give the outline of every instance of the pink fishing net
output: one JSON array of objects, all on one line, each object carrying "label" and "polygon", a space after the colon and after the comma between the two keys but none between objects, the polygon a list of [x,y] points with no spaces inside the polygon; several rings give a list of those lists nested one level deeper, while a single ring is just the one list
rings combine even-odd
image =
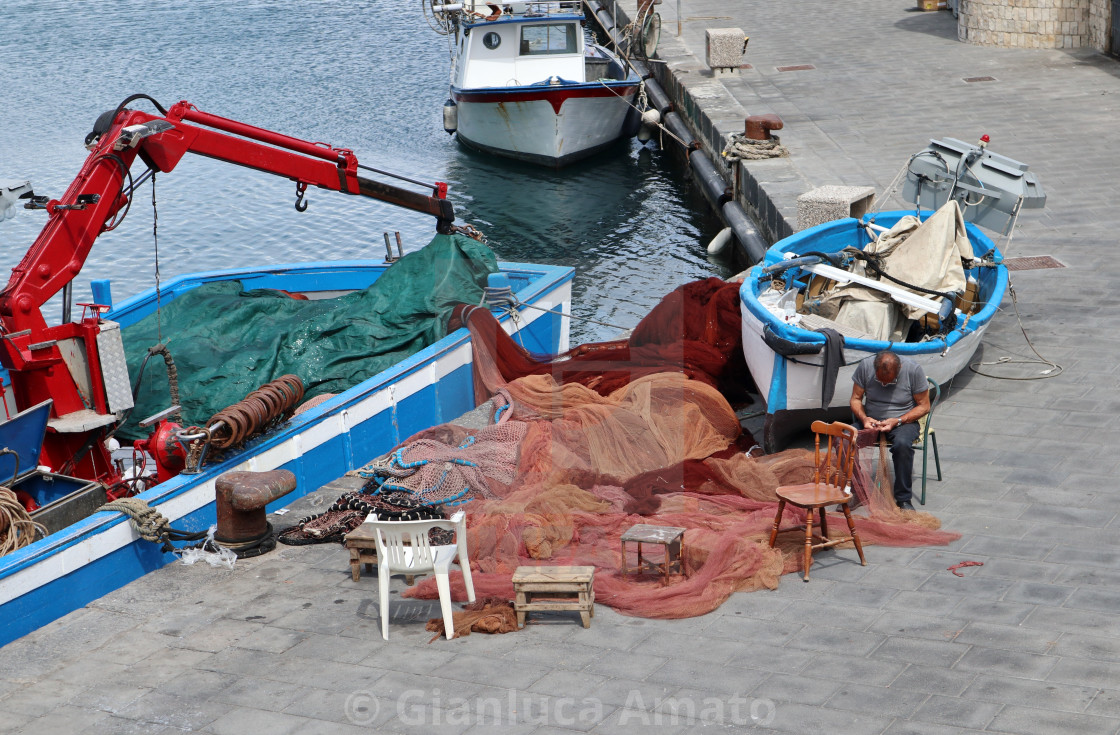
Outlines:
[{"label": "pink fishing net", "polygon": [[[740,426],[727,400],[716,387],[734,356],[738,306],[707,286],[700,297],[723,308],[689,307],[687,287],[666,298],[669,308],[650,314],[656,330],[643,323],[636,331],[649,353],[663,356],[657,372],[647,357],[630,361],[632,344],[589,345],[554,359],[533,358],[512,342],[485,309],[471,310],[463,316],[471,330],[475,352],[476,388],[482,398],[500,391],[512,401],[512,414],[499,430],[521,432],[513,474],[503,462],[479,458],[478,471],[486,480],[467,506],[469,545],[476,595],[512,597],[511,574],[521,565],[595,565],[595,599],[623,613],[653,618],[678,618],[704,614],[716,608],[734,592],[776,587],[782,574],[801,569],[804,532],[795,530],[780,533],[777,549],[768,544],[776,510],[778,486],[812,482],[812,452],[792,449],[770,456],[749,457],[739,448]],[[911,546],[948,543],[959,535],[938,530],[938,521],[927,513],[899,511],[893,504],[890,483],[873,482],[875,468],[862,460],[852,486],[861,506],[854,516],[863,543]],[[653,574],[621,574],[621,535],[636,523],[684,527],[683,574],[664,580]],[[478,432],[446,425],[421,433],[406,443],[405,457],[440,456],[474,436],[485,438],[490,429]],[[664,357],[688,352],[682,345],[697,331],[679,323],[690,312],[708,313],[709,331],[697,339],[714,373]],[[587,364],[573,365],[572,353],[614,357],[597,371]],[[406,591],[405,596],[436,598],[435,581],[427,580]],[[804,521],[803,511],[789,507],[782,526]],[[460,574],[454,573],[451,582],[456,599],[466,599]],[[605,390],[600,376],[609,373],[614,390]],[[637,565],[634,544],[626,566]],[[838,515],[831,528],[844,528]]]}]

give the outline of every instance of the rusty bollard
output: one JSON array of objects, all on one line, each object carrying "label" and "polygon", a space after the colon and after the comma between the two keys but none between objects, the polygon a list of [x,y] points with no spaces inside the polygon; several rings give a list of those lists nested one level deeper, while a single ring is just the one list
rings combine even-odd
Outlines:
[{"label": "rusty bollard", "polygon": [[780,118],[775,114],[749,115],[745,121],[745,137],[752,140],[768,140],[772,139],[771,130],[780,130],[785,126]]},{"label": "rusty bollard", "polygon": [[216,500],[217,528],[214,541],[237,552],[241,549],[256,548],[262,540],[271,535],[272,529],[266,518],[266,505],[290,492],[296,488],[296,476],[286,469],[262,472],[238,471],[224,473],[216,479]]}]

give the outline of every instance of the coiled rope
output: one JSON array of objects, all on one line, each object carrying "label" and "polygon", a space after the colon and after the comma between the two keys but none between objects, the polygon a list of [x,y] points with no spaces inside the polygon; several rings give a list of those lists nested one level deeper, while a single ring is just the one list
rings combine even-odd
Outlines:
[{"label": "coiled rope", "polygon": [[731,136],[721,154],[727,160],[733,162],[743,160],[759,160],[780,157],[788,157],[790,152],[775,139],[765,140],[748,139],[744,133],[736,133]]},{"label": "coiled rope", "polygon": [[29,514],[18,500],[14,491],[4,486],[0,486],[0,556],[4,555],[29,545],[39,537],[44,537],[48,534],[46,529],[43,525],[32,520]]},{"label": "coiled rope", "polygon": [[[44,526],[32,520],[29,513],[19,501],[14,491],[4,485],[0,485],[0,556],[24,547],[34,542],[37,534],[44,538],[48,533]],[[6,447],[0,449],[0,455],[10,455],[14,462],[11,484],[15,483],[20,474],[20,458],[17,452]]]}]

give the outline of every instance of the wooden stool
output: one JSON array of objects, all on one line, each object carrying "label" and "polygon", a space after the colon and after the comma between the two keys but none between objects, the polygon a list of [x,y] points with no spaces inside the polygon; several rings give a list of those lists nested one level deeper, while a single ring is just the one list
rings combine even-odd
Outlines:
[{"label": "wooden stool", "polygon": [[[350,552],[350,563],[353,581],[357,582],[360,578],[360,569],[363,562],[367,573],[372,573],[373,565],[377,563],[377,546],[374,526],[369,523],[364,523],[345,536],[345,546]],[[414,584],[415,579],[413,575],[405,575],[406,585],[410,586]]]},{"label": "wooden stool", "polygon": [[593,580],[595,568],[591,566],[522,566],[517,569],[512,579],[515,593],[515,609],[519,628],[524,626],[527,611],[578,611],[584,628],[589,628],[591,619],[594,615],[594,597]]},{"label": "wooden stool", "polygon": [[[682,558],[683,546],[683,533],[688,529],[677,527],[658,526],[646,524],[636,524],[626,531],[620,538],[622,550],[621,572],[625,574],[630,572],[626,556],[626,546],[628,542],[635,542],[638,546],[638,565],[634,571],[641,572],[648,568],[663,574],[663,581],[667,582],[670,574],[674,572],[683,574]],[[643,559],[642,543],[661,545],[665,547],[665,560],[661,564]]]},{"label": "wooden stool", "polygon": [[377,545],[372,524],[364,523],[345,536],[345,547],[349,550],[350,558],[350,563],[353,581],[360,581],[360,565],[364,562],[367,574],[373,572],[373,565],[377,563]]}]

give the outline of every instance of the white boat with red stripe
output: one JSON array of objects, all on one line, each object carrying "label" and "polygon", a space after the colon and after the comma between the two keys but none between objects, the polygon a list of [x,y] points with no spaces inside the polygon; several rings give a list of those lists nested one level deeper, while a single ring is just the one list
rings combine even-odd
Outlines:
[{"label": "white boat with red stripe", "polygon": [[622,138],[634,136],[640,124],[640,112],[634,103],[641,85],[640,77],[607,48],[587,41],[584,31],[585,19],[578,2],[486,4],[469,0],[463,3],[424,6],[433,13],[434,26],[453,37],[454,58],[451,73],[451,95],[444,109],[445,128],[469,147],[507,157],[558,167],[600,152]]}]

